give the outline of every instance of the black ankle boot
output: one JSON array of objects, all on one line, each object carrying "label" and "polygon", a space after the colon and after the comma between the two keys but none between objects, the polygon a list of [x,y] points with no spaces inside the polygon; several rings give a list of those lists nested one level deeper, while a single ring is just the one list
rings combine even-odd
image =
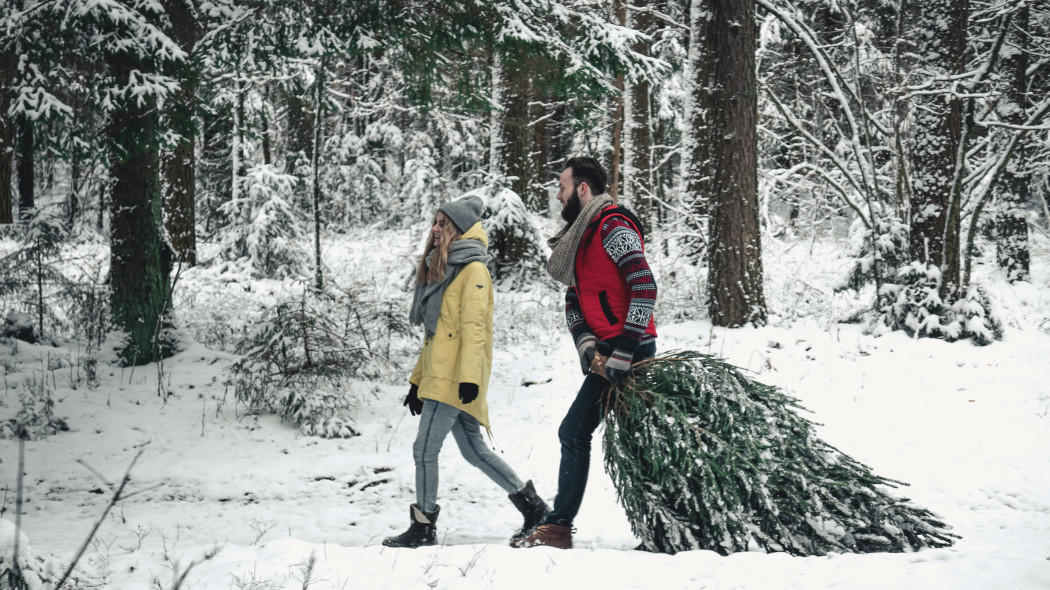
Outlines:
[{"label": "black ankle boot", "polygon": [[400,535],[383,539],[382,545],[390,547],[396,547],[413,548],[423,546],[436,545],[436,522],[441,506],[435,506],[435,510],[431,513],[424,513],[417,504],[411,504],[410,509],[410,526],[408,530]]},{"label": "black ankle boot", "polygon": [[521,491],[508,496],[514,505],[524,517],[524,521],[522,529],[511,538],[515,539],[525,537],[543,522],[550,510],[547,504],[537,494],[532,481],[530,479]]}]

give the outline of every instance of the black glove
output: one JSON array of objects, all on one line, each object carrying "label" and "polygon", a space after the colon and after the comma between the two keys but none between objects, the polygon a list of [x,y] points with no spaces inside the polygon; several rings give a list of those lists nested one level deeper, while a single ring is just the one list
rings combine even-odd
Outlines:
[{"label": "black glove", "polygon": [[626,380],[633,376],[632,365],[633,354],[620,348],[616,348],[609,357],[605,370],[607,378],[611,384],[618,388],[622,387]]},{"label": "black glove", "polygon": [[479,393],[479,389],[477,384],[469,383],[459,383],[459,398],[463,404],[469,404],[477,398]]},{"label": "black glove", "polygon": [[587,375],[590,371],[590,367],[596,352],[596,337],[592,334],[588,333],[581,336],[577,345],[577,351],[580,359],[582,374]]},{"label": "black glove", "polygon": [[418,397],[418,386],[415,384],[411,384],[409,392],[404,401],[403,405],[408,407],[411,415],[415,416],[421,414],[423,406],[423,402]]}]

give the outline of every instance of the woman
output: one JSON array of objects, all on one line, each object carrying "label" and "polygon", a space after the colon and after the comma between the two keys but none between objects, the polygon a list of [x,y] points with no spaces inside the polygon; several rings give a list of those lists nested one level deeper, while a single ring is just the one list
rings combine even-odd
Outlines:
[{"label": "woman", "polygon": [[509,466],[486,446],[480,428],[489,428],[486,394],[492,360],[493,297],[491,281],[486,265],[488,240],[480,222],[484,202],[477,196],[467,196],[440,206],[430,231],[424,253],[417,270],[417,284],[410,313],[410,321],[425,327],[424,346],[410,378],[410,389],[404,403],[413,415],[420,415],[420,424],[413,450],[416,469],[416,502],[410,506],[410,527],[404,534],[384,539],[383,544],[392,547],[415,547],[436,544],[435,525],[440,509],[436,502],[438,482],[438,455],[445,438],[451,432],[464,458],[506,491],[513,504],[524,515],[524,526],[514,537],[522,537],[543,520],[549,508],[537,494],[531,481],[523,483]]}]

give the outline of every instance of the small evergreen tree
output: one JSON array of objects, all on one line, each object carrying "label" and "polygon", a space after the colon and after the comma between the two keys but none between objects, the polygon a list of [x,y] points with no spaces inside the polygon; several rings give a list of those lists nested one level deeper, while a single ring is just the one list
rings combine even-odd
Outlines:
[{"label": "small evergreen tree", "polygon": [[883,330],[901,330],[913,337],[933,337],[951,341],[970,338],[975,345],[986,345],[1003,338],[1002,320],[987,293],[978,286],[970,286],[961,298],[950,304],[942,300],[939,291],[943,279],[939,267],[920,262],[913,262],[900,269],[894,282],[884,285],[878,297],[878,308],[869,323],[869,330],[876,332]]},{"label": "small evergreen tree", "polygon": [[[483,217],[483,224],[490,240],[489,251],[492,256],[489,266],[494,282],[501,287],[513,287],[528,284],[544,277],[546,256],[544,250],[542,234],[533,222],[524,202],[515,192],[507,188],[497,188],[491,196],[481,194],[486,200],[486,207]],[[477,189],[474,193],[484,193],[486,189]]]},{"label": "small evergreen tree", "polygon": [[277,304],[240,346],[241,359],[231,367],[231,382],[237,399],[251,412],[272,412],[300,427],[304,434],[333,438],[343,438],[358,435],[352,424],[356,400],[345,391],[347,382],[352,378],[375,379],[400,364],[393,359],[391,343],[408,338],[408,327],[403,314],[392,311],[386,300],[367,298],[361,287],[339,290],[331,287],[328,291],[306,288],[301,299],[284,301]]},{"label": "small evergreen tree", "polygon": [[604,438],[606,471],[611,475],[634,532],[647,550],[669,553],[701,549],[712,550],[724,555],[756,547],[798,555],[821,555],[831,552],[901,552],[952,545],[955,536],[930,512],[883,490],[905,484],[873,474],[870,469],[815,436],[813,423],[799,415],[799,402],[775,387],[755,382],[727,363],[697,352],[683,351],[637,365],[635,382],[612,393]]},{"label": "small evergreen tree", "polygon": [[873,202],[870,211],[871,223],[865,218],[858,216],[851,224],[846,254],[853,259],[853,263],[846,275],[836,287],[836,292],[850,289],[858,291],[867,284],[873,282],[879,287],[892,280],[898,269],[908,257],[908,226],[891,213],[887,213],[881,204]]},{"label": "small evergreen tree", "polygon": [[284,278],[304,276],[304,271],[310,267],[308,255],[300,244],[304,233],[293,203],[295,187],[299,180],[295,175],[278,173],[272,166],[260,165],[251,169],[245,177],[246,197],[234,199],[221,206],[222,213],[232,222],[224,238],[226,258],[246,261],[255,275],[273,278]]}]

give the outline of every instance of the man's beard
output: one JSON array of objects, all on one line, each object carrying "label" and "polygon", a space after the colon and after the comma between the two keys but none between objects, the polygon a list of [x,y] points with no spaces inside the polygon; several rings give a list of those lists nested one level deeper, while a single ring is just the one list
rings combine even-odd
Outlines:
[{"label": "man's beard", "polygon": [[562,208],[561,214],[562,218],[570,224],[574,223],[580,213],[582,208],[578,193],[578,186],[573,188],[573,191]]}]

